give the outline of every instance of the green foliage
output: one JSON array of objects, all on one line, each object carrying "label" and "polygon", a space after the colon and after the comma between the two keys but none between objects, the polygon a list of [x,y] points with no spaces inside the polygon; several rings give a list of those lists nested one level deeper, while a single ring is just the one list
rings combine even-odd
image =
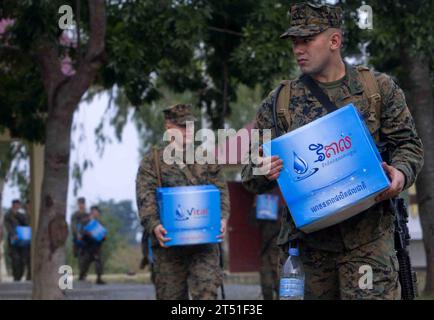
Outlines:
[{"label": "green foliage", "polygon": [[136,233],[140,230],[140,226],[136,212],[133,208],[133,204],[131,200],[125,200],[116,202],[112,199],[107,201],[101,201],[97,204],[101,210],[102,216],[104,221],[109,221],[114,228],[113,230],[109,230],[108,233],[110,237],[118,237],[121,239],[125,239],[129,244],[133,244],[137,243],[136,238]]},{"label": "green foliage", "polygon": [[21,199],[25,200],[29,198],[29,184],[28,167],[24,164],[28,164],[28,151],[24,143],[18,142],[12,142],[10,143],[0,143],[0,180],[7,181],[11,181],[13,185],[17,186],[20,194]]},{"label": "green foliage", "polygon": [[[407,74],[405,68],[408,55],[420,56],[424,56],[431,60],[431,70],[434,70],[433,66],[434,38],[432,31],[434,28],[434,22],[432,18],[434,14],[434,2],[423,0],[410,1],[402,0],[398,1],[386,0],[368,1],[373,11],[373,29],[362,30],[357,27],[355,14],[356,9],[362,5],[363,1],[349,0],[341,0],[341,4],[345,11],[346,52],[350,54],[361,54],[361,44],[367,43],[367,53],[369,57],[369,63],[377,69],[393,75],[399,79],[401,85],[405,86]],[[405,51],[407,55],[403,55]]]}]

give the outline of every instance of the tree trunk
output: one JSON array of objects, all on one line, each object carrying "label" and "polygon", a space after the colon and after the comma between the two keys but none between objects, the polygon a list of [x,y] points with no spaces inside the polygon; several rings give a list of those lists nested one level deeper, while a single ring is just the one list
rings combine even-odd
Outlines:
[{"label": "tree trunk", "polygon": [[3,218],[4,220],[2,209],[2,199],[4,188],[5,182],[3,178],[4,177],[0,177],[0,282],[4,281],[3,280],[3,276],[6,275],[6,267],[4,256],[3,245]]},{"label": "tree trunk", "polygon": [[105,0],[88,0],[89,14],[90,35],[85,56],[81,58],[74,75],[68,76],[61,73],[61,69],[58,49],[48,37],[41,39],[36,54],[41,70],[48,103],[48,117],[46,125],[44,172],[42,187],[40,211],[36,233],[33,281],[33,299],[60,299],[64,297],[64,293],[59,286],[59,280],[62,275],[58,273],[60,267],[65,264],[65,244],[68,232],[66,221],[66,205],[69,176],[70,139],[73,114],[85,92],[87,91],[103,61],[106,27]]},{"label": "tree trunk", "polygon": [[407,55],[408,59],[406,65],[409,76],[408,85],[410,92],[412,110],[418,133],[421,138],[424,145],[424,166],[416,182],[417,195],[420,219],[422,227],[424,243],[427,261],[427,270],[425,290],[426,294],[434,294],[434,217],[433,213],[434,203],[434,114],[433,91],[428,60],[420,56],[413,56]]},{"label": "tree trunk", "polygon": [[35,260],[33,264],[34,269],[33,290],[33,299],[62,299],[64,295],[58,285],[60,274],[58,273],[59,267],[65,264],[65,243],[67,238],[68,230],[65,217],[69,176],[70,134],[71,130],[72,114],[64,113],[62,114],[53,114],[47,119],[46,130],[46,137],[44,165],[44,175],[42,187],[41,200],[40,215],[35,242]]}]

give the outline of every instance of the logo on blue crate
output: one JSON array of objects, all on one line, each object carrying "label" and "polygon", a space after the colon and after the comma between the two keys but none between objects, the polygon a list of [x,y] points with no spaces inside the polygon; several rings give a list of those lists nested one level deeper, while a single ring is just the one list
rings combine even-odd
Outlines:
[{"label": "logo on blue crate", "polygon": [[[315,151],[319,158],[313,162],[321,162],[325,160],[338,155],[352,148],[351,135],[348,135],[342,138],[341,137],[338,141],[334,141],[324,147],[324,145],[319,143],[317,144],[313,144],[309,145],[309,150]],[[343,133],[340,135],[343,136]],[[323,151],[325,152],[320,152]]]},{"label": "logo on blue crate", "polygon": [[178,203],[178,207],[175,213],[175,220],[178,221],[185,221],[191,218],[202,218],[208,215],[209,210],[208,209],[208,208],[199,209],[191,208],[190,210],[186,209],[185,209],[179,204]]},{"label": "logo on blue crate", "polygon": [[305,179],[311,176],[316,173],[319,169],[317,168],[313,168],[309,170],[309,166],[308,163],[294,152],[293,153],[294,160],[293,163],[293,167],[294,171],[298,176],[295,177],[295,181],[300,181]]},{"label": "logo on blue crate", "polygon": [[[313,162],[322,162],[327,159],[333,158],[340,155],[351,148],[352,144],[350,135],[343,137],[342,133],[342,138],[329,144],[324,146],[323,144],[319,143],[309,145],[308,149],[315,152],[318,158]],[[297,175],[293,181],[300,181],[305,179],[311,176],[317,172],[320,168],[313,168],[309,170],[309,166],[306,160],[305,160],[294,152],[293,153],[293,167],[294,171]],[[335,159],[338,161],[341,159]]]},{"label": "logo on blue crate", "polygon": [[179,204],[178,203],[178,207],[175,213],[175,219],[178,221],[183,221],[188,220],[190,215],[188,211],[182,208],[183,207]]}]

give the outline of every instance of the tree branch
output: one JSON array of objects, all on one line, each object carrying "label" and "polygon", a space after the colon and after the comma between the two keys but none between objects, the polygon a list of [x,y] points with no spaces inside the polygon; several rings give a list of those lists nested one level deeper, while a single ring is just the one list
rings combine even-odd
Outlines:
[{"label": "tree branch", "polygon": [[59,98],[63,99],[60,103],[63,107],[68,109],[68,111],[73,112],[80,101],[82,96],[88,89],[95,77],[98,70],[102,64],[104,59],[106,24],[106,19],[105,0],[88,0],[90,16],[90,35],[86,53],[83,60],[81,59],[76,72],[65,84],[59,91]]},{"label": "tree branch", "polygon": [[208,27],[208,29],[214,31],[218,32],[225,33],[237,36],[243,37],[244,35],[242,33],[227,29],[220,28],[214,27]]}]

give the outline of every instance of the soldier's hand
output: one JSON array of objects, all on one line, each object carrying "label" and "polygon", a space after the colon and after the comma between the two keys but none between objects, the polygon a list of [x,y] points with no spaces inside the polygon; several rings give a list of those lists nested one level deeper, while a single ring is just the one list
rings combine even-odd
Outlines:
[{"label": "soldier's hand", "polygon": [[387,165],[387,163],[383,162],[382,165],[383,168],[391,181],[391,183],[390,187],[378,195],[375,199],[376,202],[378,202],[398,196],[402,191],[404,187],[405,183],[405,177],[403,173],[397,169],[391,166]]},{"label": "soldier's hand", "polygon": [[162,224],[160,224],[156,226],[153,231],[155,236],[157,239],[161,247],[167,248],[167,245],[166,247],[165,242],[169,241],[172,239],[164,236],[168,233],[167,232],[165,228],[164,228]]},{"label": "soldier's hand", "polygon": [[226,233],[227,227],[227,219],[221,219],[221,224],[220,235],[216,236],[218,237],[216,238],[223,239]]},{"label": "soldier's hand", "polygon": [[262,157],[263,153],[262,147],[259,147],[259,152],[262,158],[262,163],[261,172],[263,172],[265,177],[270,181],[276,180],[278,178],[283,167],[283,162],[278,156],[266,157]]}]

